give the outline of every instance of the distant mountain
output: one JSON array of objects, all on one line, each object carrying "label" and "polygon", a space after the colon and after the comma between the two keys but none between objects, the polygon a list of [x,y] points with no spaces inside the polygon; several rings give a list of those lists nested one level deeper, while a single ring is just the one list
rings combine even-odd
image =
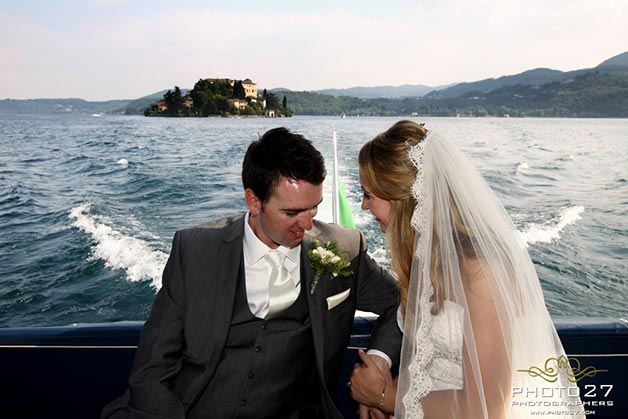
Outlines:
[{"label": "distant mountain", "polygon": [[616,66],[621,66],[628,67],[628,51],[625,52],[610,58],[606,60],[599,64],[596,68],[613,65]]},{"label": "distant mountain", "polygon": [[315,93],[325,94],[337,97],[344,96],[348,96],[366,99],[377,98],[391,98],[414,97],[420,97],[439,88],[422,85],[414,85],[407,84],[399,86],[381,86],[369,87],[359,86],[341,89],[328,89],[316,90]]},{"label": "distant mountain", "polygon": [[[139,114],[144,115],[144,110],[157,102],[162,99],[164,95],[168,90],[166,89],[161,91],[150,94],[134,100],[128,103],[122,112],[128,115]],[[182,95],[184,91],[188,89],[182,89]]]},{"label": "distant mountain", "polygon": [[283,87],[275,87],[277,88],[267,89],[270,92],[275,93],[285,91],[291,91],[293,90]]},{"label": "distant mountain", "polygon": [[[156,103],[168,90],[163,90],[137,99],[101,101],[87,101],[83,99],[73,98],[41,99],[8,99],[0,100],[0,112],[6,113],[39,114],[91,114],[95,113],[112,114],[127,114],[132,115],[136,114],[143,115],[145,109]],[[187,93],[190,89],[181,89],[183,94]]]},{"label": "distant mountain", "polygon": [[455,97],[429,95],[421,97],[363,99],[346,96],[337,97],[311,92],[283,92],[287,99],[288,106],[298,115],[392,116],[438,116],[447,117],[458,116],[477,117],[490,116],[507,117],[609,117],[624,118],[628,117],[628,71],[620,72],[596,71],[586,72],[564,81],[554,81],[539,85],[525,84],[506,85],[487,92],[474,91]]},{"label": "distant mountain", "polygon": [[[500,116],[507,115],[514,116],[553,117],[601,117],[624,118],[628,117],[628,68],[623,72],[587,71],[568,80],[551,82],[538,86],[520,84],[513,86],[505,86],[478,96],[473,93],[449,99],[450,108],[464,110],[466,114],[476,114],[479,109],[481,114]],[[445,101],[437,100],[433,104],[438,103],[442,107],[446,107]]]},{"label": "distant mountain", "polygon": [[10,99],[0,100],[0,112],[9,113],[20,113],[27,114],[31,113],[38,114],[67,114],[71,113],[76,114],[109,113],[123,113],[124,108],[131,100],[116,100],[93,102],[75,98],[67,98],[65,99],[32,99],[20,100]]},{"label": "distant mountain", "polygon": [[[136,114],[143,115],[146,108],[148,108],[156,103],[161,99],[163,99],[164,95],[167,91],[173,89],[166,89],[134,100],[127,104],[122,112],[128,115],[134,115]],[[186,95],[191,89],[180,89],[182,94],[182,95]]]},{"label": "distant mountain", "polygon": [[616,73],[628,72],[628,51],[605,61],[596,67],[591,69],[584,69],[566,72],[545,68],[539,68],[527,71],[514,75],[503,76],[498,78],[491,78],[473,82],[460,83],[448,88],[435,91],[429,93],[429,97],[455,97],[474,92],[487,92],[504,87],[522,85],[538,86],[553,82],[567,82],[585,74],[593,72]]},{"label": "distant mountain", "polygon": [[[380,98],[397,99],[413,97],[422,97],[427,95],[432,98],[443,97],[455,97],[474,92],[489,92],[493,90],[509,86],[524,85],[538,86],[557,81],[562,82],[569,81],[589,72],[598,71],[609,73],[622,73],[628,70],[628,52],[610,58],[592,69],[585,69],[566,72],[547,68],[539,68],[525,71],[519,74],[503,76],[496,78],[492,78],[471,82],[454,83],[449,85],[433,87],[422,85],[380,86],[367,87],[361,86],[339,89],[326,89],[316,90],[310,92],[338,97],[346,96],[363,99],[371,99]],[[286,88],[273,88],[271,92],[292,91]]]},{"label": "distant mountain", "polygon": [[539,85],[550,82],[561,80],[565,73],[561,71],[544,68],[536,68],[538,69],[529,70],[519,74],[486,79],[473,82],[466,82],[460,83],[448,88],[436,91],[430,93],[430,97],[456,97],[471,92],[478,91],[485,92],[507,86],[512,86],[520,84],[531,85]]}]

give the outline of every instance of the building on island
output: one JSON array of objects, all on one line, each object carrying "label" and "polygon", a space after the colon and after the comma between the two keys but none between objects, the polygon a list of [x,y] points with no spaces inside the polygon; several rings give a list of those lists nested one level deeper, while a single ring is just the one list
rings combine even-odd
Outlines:
[{"label": "building on island", "polygon": [[240,99],[229,99],[228,102],[231,106],[232,105],[235,109],[240,110],[246,109],[248,105],[248,103],[246,100]]},{"label": "building on island", "polygon": [[157,103],[156,106],[158,111],[161,112],[165,112],[167,109],[168,108],[165,100],[164,99],[160,99]]},{"label": "building on island", "polygon": [[[258,91],[257,86],[250,78],[247,78],[241,82],[244,88],[246,97],[249,98],[257,99],[258,95]],[[212,84],[218,81],[227,81],[232,88],[237,80],[231,79],[207,78],[204,80]]]},{"label": "building on island", "polygon": [[242,80],[242,85],[244,88],[247,99],[249,97],[256,99],[257,99],[258,95],[257,85],[252,81],[248,78],[243,81]]}]

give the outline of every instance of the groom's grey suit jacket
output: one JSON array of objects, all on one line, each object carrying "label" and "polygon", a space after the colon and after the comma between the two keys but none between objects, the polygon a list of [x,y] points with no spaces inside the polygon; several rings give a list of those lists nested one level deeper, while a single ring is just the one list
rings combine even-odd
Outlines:
[{"label": "groom's grey suit jacket", "polygon": [[[188,407],[194,404],[213,377],[226,344],[235,300],[237,278],[243,257],[244,216],[220,220],[215,223],[179,231],[175,235],[170,256],[163,275],[163,286],[157,295],[150,315],[143,329],[127,393],[104,409],[102,417],[184,418]],[[315,353],[315,367],[319,378],[321,410],[326,418],[342,418],[333,401],[339,371],[350,335],[356,309],[380,314],[374,328],[369,348],[384,351],[397,363],[401,344],[401,335],[396,322],[398,295],[394,280],[368,256],[363,235],[357,230],[315,221],[314,228],[305,234],[301,246],[302,283],[306,293]],[[314,292],[309,293],[315,274],[309,263],[308,253],[314,246],[314,240],[335,242],[350,258],[352,275],[347,277],[323,275]]]}]

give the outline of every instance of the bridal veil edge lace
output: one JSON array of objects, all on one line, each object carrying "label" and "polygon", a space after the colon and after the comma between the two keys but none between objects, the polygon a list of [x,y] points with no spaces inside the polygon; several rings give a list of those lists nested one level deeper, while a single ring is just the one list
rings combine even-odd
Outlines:
[{"label": "bridal veil edge lace", "polygon": [[[533,367],[543,368],[550,359],[560,359],[565,353],[545,305],[541,286],[526,247],[506,211],[484,179],[461,152],[442,137],[431,131],[417,144],[408,146],[409,156],[418,171],[412,192],[417,204],[412,219],[412,225],[415,230],[415,243],[406,310],[400,317],[404,334],[395,414],[395,418],[450,418],[529,417],[533,410],[566,410],[581,399],[564,390],[577,386],[568,380],[568,368],[554,368],[551,382],[524,372]],[[495,330],[488,330],[474,307],[489,311],[497,321]],[[537,406],[547,400],[558,404],[553,407]],[[469,283],[468,277],[481,278],[477,284]],[[489,289],[488,297],[482,297],[482,289]],[[561,417],[584,417],[576,415],[551,415]],[[525,389],[521,394],[513,389]],[[487,335],[492,343],[487,345]]]}]

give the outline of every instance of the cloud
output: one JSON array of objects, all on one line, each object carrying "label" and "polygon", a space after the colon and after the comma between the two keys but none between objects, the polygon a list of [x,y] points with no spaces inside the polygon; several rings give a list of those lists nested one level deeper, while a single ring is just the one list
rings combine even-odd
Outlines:
[{"label": "cloud", "polygon": [[98,7],[114,5],[129,4],[132,2],[129,0],[88,0],[87,5],[91,7]]},{"label": "cloud", "polygon": [[70,40],[30,20],[6,14],[0,13],[0,20],[3,24],[0,30],[0,97],[20,96],[21,91],[27,91],[31,93],[39,91],[45,92],[56,83],[65,82],[61,75],[67,72],[68,56],[64,53],[70,49]]},{"label": "cloud", "polygon": [[119,0],[99,0],[90,2],[104,10],[100,19],[77,15],[69,24],[55,26],[19,16],[0,15],[0,21],[8,23],[0,29],[0,97],[43,97],[75,96],[93,99],[133,98],[174,86],[191,87],[201,77],[251,78],[262,87],[285,87],[302,90],[361,85],[397,85],[405,83],[435,85],[512,74],[536,67],[549,67],[562,70],[590,67],[626,49],[628,6],[618,1],[593,1],[583,0],[547,2],[543,0],[515,1],[443,1],[401,2],[386,6],[380,14],[332,6],[321,12],[258,10],[253,9],[223,10],[204,8],[167,10],[149,9],[115,15],[106,14]]}]

